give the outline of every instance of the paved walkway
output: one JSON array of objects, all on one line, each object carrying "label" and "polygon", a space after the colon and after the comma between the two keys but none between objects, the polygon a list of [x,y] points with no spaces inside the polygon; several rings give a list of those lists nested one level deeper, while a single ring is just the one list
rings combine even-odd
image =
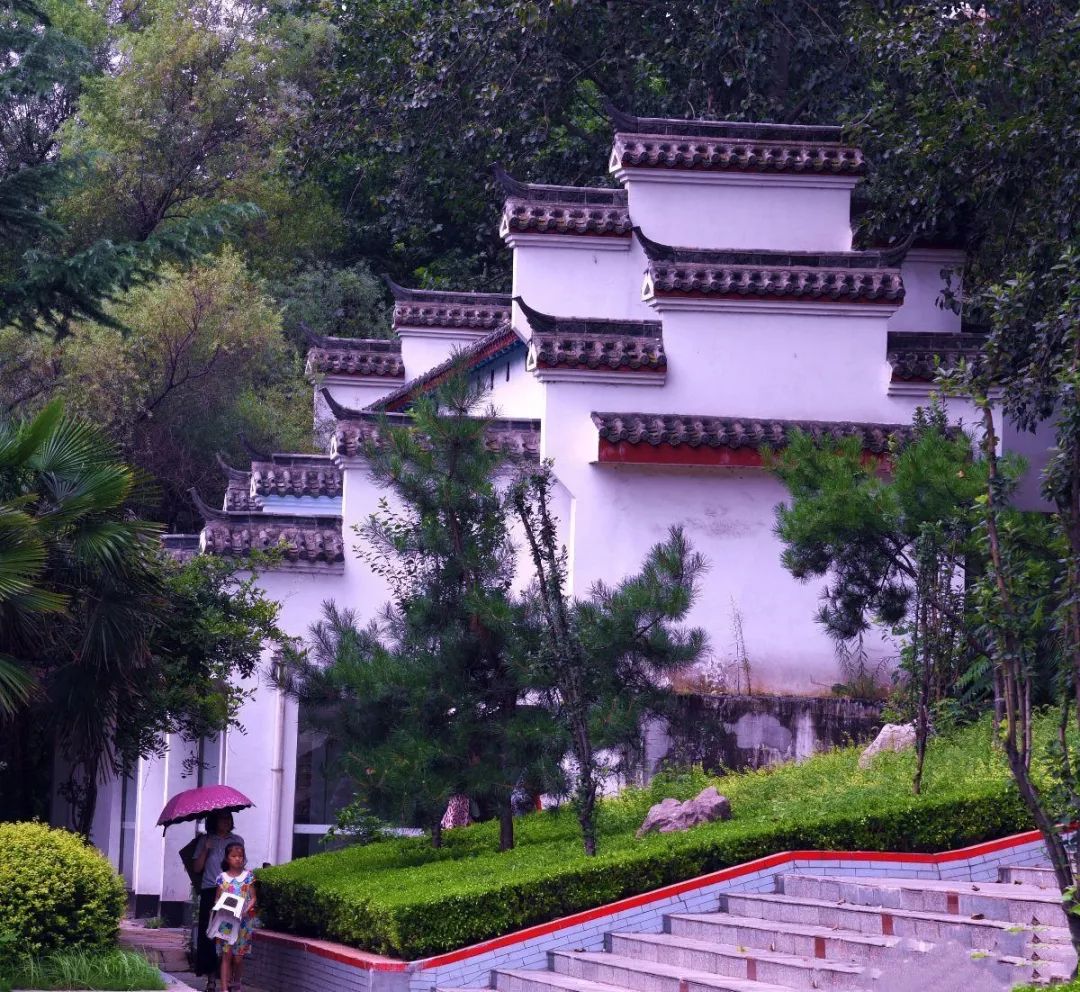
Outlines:
[{"label": "paved walkway", "polygon": [[[119,942],[122,947],[142,953],[165,974],[168,982],[168,992],[202,992],[206,987],[206,979],[197,976],[189,970],[190,966],[188,956],[189,928],[146,928],[140,921],[124,920],[121,924]],[[258,988],[245,984],[245,992],[261,992]]]},{"label": "paved walkway", "polygon": [[[190,972],[186,972],[169,976],[179,984],[169,985],[168,992],[188,992],[189,988],[193,992],[204,992],[206,985],[206,977],[199,977]],[[262,992],[259,988],[244,981],[244,992]]]}]

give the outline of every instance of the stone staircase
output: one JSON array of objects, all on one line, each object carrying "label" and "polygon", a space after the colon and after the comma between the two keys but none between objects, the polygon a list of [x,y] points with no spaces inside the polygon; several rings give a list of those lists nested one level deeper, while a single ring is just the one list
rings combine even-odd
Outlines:
[{"label": "stone staircase", "polygon": [[118,943],[122,948],[143,954],[151,963],[163,971],[171,974],[187,972],[189,966],[187,950],[190,931],[185,928],[160,928],[148,929],[136,921],[122,920]]},{"label": "stone staircase", "polygon": [[928,978],[941,978],[944,961],[954,983],[939,986],[948,989],[1007,989],[1024,982],[1046,983],[1067,977],[1075,961],[1052,872],[1044,869],[1002,868],[999,882],[989,883],[789,874],[777,876],[775,893],[722,895],[718,912],[667,914],[662,933],[608,932],[603,953],[569,949],[550,952],[547,970],[494,970],[490,986],[498,992],[783,992],[808,989],[860,992],[929,988]]}]

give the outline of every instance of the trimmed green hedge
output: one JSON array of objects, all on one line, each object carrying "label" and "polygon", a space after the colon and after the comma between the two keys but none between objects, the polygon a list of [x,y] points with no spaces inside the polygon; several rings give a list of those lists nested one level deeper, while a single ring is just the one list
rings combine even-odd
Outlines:
[{"label": "trimmed green hedge", "polygon": [[534,924],[787,849],[941,851],[1031,828],[1029,819],[992,746],[985,723],[932,746],[922,797],[911,796],[911,756],[885,754],[867,772],[857,769],[857,749],[832,752],[797,766],[725,777],[716,784],[732,801],[734,819],[682,833],[633,838],[648,806],[667,795],[694,795],[707,782],[702,775],[666,780],[603,805],[598,858],[584,858],[569,810],[536,814],[518,821],[518,847],[502,855],[496,851],[494,825],[486,824],[448,833],[446,848],[437,852],[419,840],[396,840],[324,854],[261,871],[260,913],[269,928],[331,939],[376,952],[411,959],[448,951]]},{"label": "trimmed green hedge", "polygon": [[34,956],[65,948],[100,948],[115,941],[126,900],[123,882],[104,856],[76,834],[34,822],[0,823],[0,935],[22,954]]}]

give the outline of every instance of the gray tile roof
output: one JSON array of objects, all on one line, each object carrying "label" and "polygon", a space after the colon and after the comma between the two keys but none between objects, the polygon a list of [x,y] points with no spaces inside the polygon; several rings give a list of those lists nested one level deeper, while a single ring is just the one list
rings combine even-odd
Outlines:
[{"label": "gray tile roof", "polygon": [[338,564],[344,562],[344,543],[341,517],[308,517],[254,514],[235,514],[227,517],[207,520],[201,535],[201,548],[203,553],[243,559],[253,552],[281,551],[281,565]]},{"label": "gray tile roof", "polygon": [[661,321],[616,320],[551,316],[534,310],[520,298],[515,298],[531,329],[531,359],[538,368],[558,368],[646,371],[664,372],[667,364],[664,348]]},{"label": "gray tile roof", "polygon": [[627,193],[623,190],[596,188],[554,186],[519,182],[497,166],[494,173],[505,195],[500,231],[504,235],[512,232],[529,233],[631,237],[632,225],[629,213]]},{"label": "gray tile roof", "polygon": [[340,516],[317,517],[293,514],[266,514],[259,512],[232,512],[217,510],[209,506],[192,490],[192,499],[205,521],[200,537],[200,548],[203,553],[243,559],[254,551],[281,551],[281,566],[297,565],[338,564],[344,561],[343,521]]},{"label": "gray tile roof", "polygon": [[[337,420],[333,441],[334,451],[337,455],[351,456],[362,455],[366,446],[370,444],[379,445],[383,440],[385,428],[408,427],[413,423],[409,414],[372,412],[368,410],[352,410],[336,402],[326,389],[323,393]],[[512,460],[537,461],[539,457],[541,424],[539,420],[492,419],[487,425],[487,448],[501,452]]]},{"label": "gray tile roof", "polygon": [[398,411],[405,408],[416,396],[435,387],[449,375],[455,367],[475,368],[504,354],[523,343],[508,321],[453,354],[449,358],[372,403],[366,409],[372,411]]},{"label": "gray tile roof", "polygon": [[504,294],[451,292],[410,289],[386,279],[395,300],[393,321],[395,327],[410,326],[455,328],[489,332],[510,320],[510,297]]},{"label": "gray tile roof", "polygon": [[694,169],[708,171],[739,171],[863,175],[867,169],[861,150],[844,144],[840,126],[794,125],[636,117],[609,107],[608,111],[616,130],[610,162],[611,169],[629,168]]},{"label": "gray tile roof", "polygon": [[227,463],[221,455],[217,454],[216,459],[220,467],[226,476],[226,490],[223,505],[226,511],[257,511],[262,507],[251,491],[251,473],[234,467]]},{"label": "gray tile roof", "polygon": [[306,370],[308,374],[365,376],[387,378],[404,378],[400,341],[383,339],[358,339],[327,337],[318,340],[308,352]]},{"label": "gray tile roof", "polygon": [[161,539],[162,548],[166,556],[180,563],[186,562],[199,553],[200,534],[162,534]]},{"label": "gray tile roof", "polygon": [[893,439],[905,444],[914,435],[910,424],[893,424],[774,419],[669,414],[593,412],[592,419],[602,440],[635,445],[745,448],[758,449],[765,447],[776,449],[784,447],[796,429],[818,439],[858,436],[865,450],[872,453],[886,453]]},{"label": "gray tile roof", "polygon": [[648,258],[647,280],[654,296],[674,295],[713,296],[727,298],[782,298],[898,303],[903,300],[904,288],[900,270],[892,265],[889,254],[875,251],[830,253],[728,250],[708,251],[668,246],[652,241],[636,230]]},{"label": "gray tile roof", "polygon": [[327,456],[309,455],[275,454],[270,461],[253,461],[251,476],[252,489],[258,496],[326,497],[335,498],[342,496],[342,473]]},{"label": "gray tile roof", "polygon": [[889,332],[887,342],[887,359],[892,369],[892,380],[897,381],[932,382],[940,370],[947,370],[955,366],[961,358],[970,360],[978,356],[987,336],[983,333],[958,333],[954,334],[907,332]]}]

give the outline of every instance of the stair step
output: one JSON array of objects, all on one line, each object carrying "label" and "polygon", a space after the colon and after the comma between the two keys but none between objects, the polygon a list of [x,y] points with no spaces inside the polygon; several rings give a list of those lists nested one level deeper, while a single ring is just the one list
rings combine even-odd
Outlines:
[{"label": "stair step", "polygon": [[555,988],[565,992],[626,992],[613,986],[573,977],[547,970],[500,969],[493,972],[493,986],[496,992],[550,992]]},{"label": "stair step", "polygon": [[765,948],[788,954],[821,959],[875,962],[902,941],[903,937],[864,933],[857,930],[815,925],[772,921],[759,918],[719,913],[702,914],[671,914],[667,919],[668,932],[674,936],[755,948]]},{"label": "stair step", "polygon": [[996,958],[996,960],[1016,968],[1023,973],[1026,981],[1027,975],[1034,973],[1035,979],[1067,979],[1071,977],[1072,966],[1063,962],[1051,960],[1032,961],[1028,958],[1004,955]]},{"label": "stair step", "polygon": [[1060,927],[1067,925],[1059,894],[1029,886],[981,883],[875,878],[845,878],[822,876],[785,875],[779,880],[780,892],[794,897],[912,911],[981,918],[1016,924],[1038,923]]},{"label": "stair step", "polygon": [[[551,971],[499,970],[494,973],[496,992],[550,992],[555,989],[564,992],[626,992],[625,987],[610,985]],[[698,985],[696,992],[791,992],[790,988],[762,982],[708,975],[702,977],[708,980],[708,984],[697,984],[688,974],[686,987],[689,992],[691,985]]]},{"label": "stair step", "polygon": [[[553,952],[550,956],[552,969],[563,973],[642,992],[685,992],[687,985],[697,985],[705,989],[730,989],[732,979],[769,983],[788,989],[827,987],[838,992],[855,989],[873,976],[864,973],[864,968],[850,963],[803,958],[725,945],[712,944],[705,950],[684,951],[684,960],[677,962],[644,959],[616,953],[572,952]],[[642,939],[641,954],[648,950],[647,938],[663,938],[669,935],[632,935]],[[658,956],[671,948],[657,942],[651,946]]]},{"label": "stair step", "polygon": [[1010,885],[1021,885],[1050,890],[1056,892],[1060,891],[1054,871],[1049,868],[1025,867],[1007,867],[999,869],[999,883]]},{"label": "stair step", "polygon": [[938,943],[952,941],[972,949],[1008,954],[1023,954],[1032,943],[1068,944],[1068,931],[1062,928],[1035,926],[944,914],[894,909],[776,894],[729,894],[722,897],[723,907],[730,914],[745,917],[755,917],[777,924],[797,924],[857,931],[865,934],[917,939]]}]

